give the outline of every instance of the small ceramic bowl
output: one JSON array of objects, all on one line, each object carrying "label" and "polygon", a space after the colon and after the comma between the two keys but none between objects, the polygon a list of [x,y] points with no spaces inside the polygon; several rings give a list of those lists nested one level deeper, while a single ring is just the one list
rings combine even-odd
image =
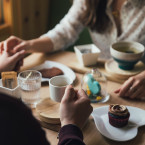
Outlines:
[{"label": "small ceramic bowl", "polygon": [[13,89],[8,89],[10,88],[3,87],[1,78],[0,81],[0,92],[14,97],[16,98],[20,98],[20,93],[19,86],[17,86],[17,87]]},{"label": "small ceramic bowl", "polygon": [[97,63],[98,57],[101,51],[100,50],[97,46],[96,48],[96,45],[92,44],[87,44],[89,45],[83,45],[75,46],[74,49],[77,56],[78,60],[82,66],[88,66],[95,65]]},{"label": "small ceramic bowl", "polygon": [[131,70],[133,69],[135,64],[140,60],[141,60],[142,57],[144,53],[144,49],[145,49],[143,45],[137,42],[125,41],[119,41],[121,42],[117,42],[111,45],[110,50],[111,55],[116,62],[117,62],[120,69],[127,70]]}]

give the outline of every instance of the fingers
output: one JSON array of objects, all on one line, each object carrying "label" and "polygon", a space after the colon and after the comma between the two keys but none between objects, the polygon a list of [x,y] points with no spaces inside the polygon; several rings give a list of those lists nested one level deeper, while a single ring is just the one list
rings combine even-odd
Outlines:
[{"label": "fingers", "polygon": [[132,93],[128,96],[132,99],[137,98],[140,98],[140,95],[143,91],[144,93],[144,88],[145,87],[142,86],[138,87],[138,89],[134,89],[134,91],[132,91]]},{"label": "fingers", "polygon": [[144,94],[145,96],[145,92],[144,88],[145,84],[144,78],[145,76],[140,74],[135,76],[134,76],[130,78],[124,83],[120,89],[119,91],[119,89],[115,91],[115,93],[119,93],[119,96],[122,97],[127,97],[131,99],[137,98],[141,98]]},{"label": "fingers", "polygon": [[19,52],[19,51],[27,49],[25,48],[25,46],[26,48],[25,43],[21,43],[15,47],[14,50],[15,52]]},{"label": "fingers", "polygon": [[15,53],[12,57],[11,55],[11,59],[15,62],[17,62],[23,58],[25,54],[25,51],[23,49],[22,51]]},{"label": "fingers", "polygon": [[85,104],[91,107],[90,102],[90,100],[86,94],[84,90],[80,89],[77,93],[78,98],[77,103],[80,103],[85,102]]},{"label": "fingers", "polygon": [[64,101],[71,101],[75,98],[76,92],[72,86],[70,85],[66,87],[64,95],[62,99],[62,103]]},{"label": "fingers", "polygon": [[88,97],[83,89],[79,89],[77,93],[77,96],[80,98],[87,98],[88,100]]},{"label": "fingers", "polygon": [[93,108],[90,103],[90,100],[83,89],[80,89],[77,93],[78,98],[77,102],[78,104],[82,104],[82,103],[86,106],[88,114],[89,115],[93,110]]},{"label": "fingers", "polygon": [[4,44],[5,44],[4,47],[5,51],[7,52],[12,51],[14,47],[20,43],[20,39],[14,36],[9,37],[7,40],[6,40]]},{"label": "fingers", "polygon": [[126,93],[130,90],[128,89],[132,86],[134,79],[132,77],[128,79],[122,86],[120,90],[120,92],[119,96],[122,97],[126,96]]}]

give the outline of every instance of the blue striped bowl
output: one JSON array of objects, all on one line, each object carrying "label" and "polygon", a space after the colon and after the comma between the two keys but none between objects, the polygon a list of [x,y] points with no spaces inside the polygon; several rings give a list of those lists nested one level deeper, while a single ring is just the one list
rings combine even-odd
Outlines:
[{"label": "blue striped bowl", "polygon": [[117,42],[111,45],[110,50],[111,55],[116,62],[117,62],[120,69],[127,70],[131,70],[133,69],[135,64],[140,60],[141,60],[142,56],[143,56],[144,52],[145,49],[143,45],[137,42],[127,41],[119,41],[121,42]]}]

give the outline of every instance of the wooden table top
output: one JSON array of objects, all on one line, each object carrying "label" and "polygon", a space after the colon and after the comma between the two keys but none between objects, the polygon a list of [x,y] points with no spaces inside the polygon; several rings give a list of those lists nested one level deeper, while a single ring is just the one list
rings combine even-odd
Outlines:
[{"label": "wooden table top", "polygon": [[[84,73],[91,70],[92,67],[86,67],[80,66],[76,57],[75,53],[71,52],[67,52],[63,51],[58,53],[47,55],[49,54],[38,53],[34,53],[30,55],[24,59],[24,65],[21,69],[21,71],[24,70],[29,69],[35,66],[42,64],[44,61],[49,60],[58,62],[63,64],[69,67],[75,71],[77,77],[74,84],[74,87],[78,89],[80,88],[80,81],[82,78]],[[88,122],[83,129],[84,141],[87,145],[117,145],[115,144],[122,145],[145,145],[145,126],[139,128],[138,133],[136,137],[130,141],[124,142],[119,142],[113,141],[101,135],[99,131],[98,131],[92,118],[91,116],[88,121]],[[138,107],[145,110],[145,101],[140,101],[125,99],[118,97],[114,92],[114,90],[118,89],[121,84],[113,81],[108,80],[107,91],[110,95],[110,98],[108,102],[104,103],[96,104],[91,104],[94,108],[111,104],[122,104],[124,105]],[[58,133],[54,131],[44,128],[46,135],[47,138],[51,144],[52,145],[56,145],[58,141],[57,136]],[[48,85],[44,85],[41,89],[41,98],[43,99],[49,97],[49,87]],[[100,70],[104,71],[102,67],[102,61],[99,65],[99,62],[97,66]],[[35,110],[33,110],[34,114],[35,117]]]}]

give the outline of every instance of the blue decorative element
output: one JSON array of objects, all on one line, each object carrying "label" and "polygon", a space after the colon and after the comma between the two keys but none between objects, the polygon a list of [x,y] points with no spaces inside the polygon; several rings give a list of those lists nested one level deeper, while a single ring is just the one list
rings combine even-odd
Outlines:
[{"label": "blue decorative element", "polygon": [[88,79],[88,82],[87,80],[88,86],[90,90],[93,95],[96,95],[100,93],[101,87],[98,81],[95,80],[91,74],[89,74],[87,75]]},{"label": "blue decorative element", "polygon": [[128,61],[117,59],[114,57],[112,58],[117,62],[120,69],[127,70],[132,70],[133,69],[135,64],[139,61],[137,60],[133,61],[129,60],[131,61]]}]

